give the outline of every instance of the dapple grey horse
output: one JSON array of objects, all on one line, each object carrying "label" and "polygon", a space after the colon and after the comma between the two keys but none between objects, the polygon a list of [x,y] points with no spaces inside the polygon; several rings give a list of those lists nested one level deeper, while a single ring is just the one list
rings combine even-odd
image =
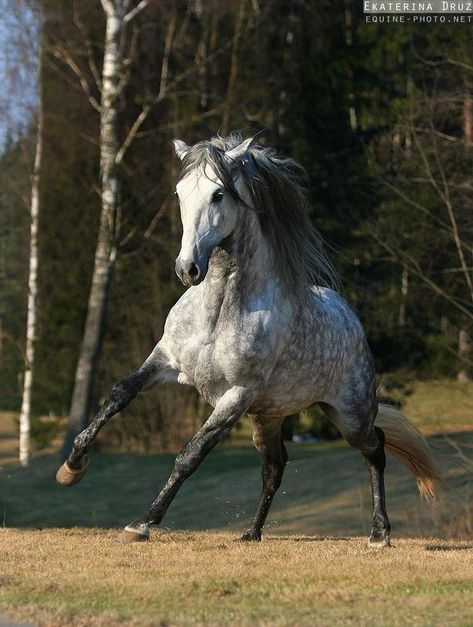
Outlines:
[{"label": "dapple grey horse", "polygon": [[252,417],[255,444],[263,459],[261,498],[252,524],[241,540],[259,540],[274,495],[281,482],[288,455],[280,434],[284,417],[318,403],[350,445],[360,450],[367,462],[372,490],[374,512],[369,543],[380,546],[389,545],[390,525],[386,511],[384,486],[385,446],[414,473],[422,494],[435,497],[435,485],[442,479],[424,436],[397,409],[377,403],[372,356],[359,320],[337,291],[338,279],[310,219],[299,167],[293,160],[278,156],[275,151],[235,134],[227,138],[213,138],[190,147],[180,140],[174,140],[175,151],[182,162],[182,173],[176,189],[183,226],[182,246],[176,264],[176,273],[189,288],[170,311],[161,340],[138,370],[116,384],[92,423],[75,439],[72,453],[56,475],[59,482],[71,486],[84,476],[88,463],[87,452],[96,435],[112,416],[126,407],[138,393],[155,385],[172,383],[194,386],[215,410],[178,456],[168,481],[144,515],[127,526],[121,537],[123,541],[148,540],[150,526],[159,524],[180,487],[213,448],[246,413]]}]

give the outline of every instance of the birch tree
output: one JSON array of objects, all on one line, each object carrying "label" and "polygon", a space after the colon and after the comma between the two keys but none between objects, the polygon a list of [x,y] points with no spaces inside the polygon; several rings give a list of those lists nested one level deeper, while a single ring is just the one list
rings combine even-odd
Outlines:
[{"label": "birch tree", "polygon": [[[8,6],[3,1],[0,6],[4,15],[6,32],[4,45],[9,47],[9,62],[2,58],[3,63],[9,70],[7,78],[9,84],[4,93],[7,102],[2,103],[3,123],[9,117],[7,124],[11,127],[31,124],[33,110],[37,107],[37,117],[35,151],[31,176],[31,184],[29,202],[25,197],[24,202],[30,213],[29,234],[28,287],[22,399],[19,420],[19,460],[22,466],[28,466],[30,455],[31,407],[37,325],[38,264],[38,232],[40,201],[40,175],[42,152],[43,114],[39,85],[41,52],[40,46],[41,32],[41,20],[36,4],[32,2],[29,6],[20,3]],[[26,156],[27,167],[29,171],[31,161],[26,147],[20,133],[19,141]],[[37,87],[32,90],[31,83]]]},{"label": "birch tree", "polygon": [[31,403],[33,380],[35,348],[37,321],[38,267],[38,233],[40,202],[40,174],[42,153],[43,114],[40,100],[38,117],[34,166],[32,176],[31,199],[30,216],[31,214],[28,289],[25,361],[22,401],[19,421],[20,427],[19,450],[19,462],[24,466],[28,465],[30,456]]},{"label": "birch tree", "polygon": [[117,246],[120,229],[120,168],[124,153],[131,140],[128,136],[123,145],[120,141],[118,119],[120,108],[120,97],[127,83],[127,72],[124,51],[127,25],[149,4],[149,0],[142,0],[131,9],[129,0],[101,0],[106,22],[104,44],[104,55],[101,79],[98,83],[101,96],[100,104],[95,98],[85,76],[71,57],[63,49],[56,52],[78,77],[88,97],[90,104],[100,113],[100,146],[101,210],[91,285],[88,302],[87,313],[76,371],[69,417],[69,426],[63,450],[68,450],[74,437],[87,424],[93,383],[103,337],[108,296],[117,255]]}]

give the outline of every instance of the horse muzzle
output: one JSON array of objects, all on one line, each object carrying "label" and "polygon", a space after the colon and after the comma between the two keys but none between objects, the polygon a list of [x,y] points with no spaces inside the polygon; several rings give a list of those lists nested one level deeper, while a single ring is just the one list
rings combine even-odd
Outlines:
[{"label": "horse muzzle", "polygon": [[182,260],[179,256],[176,261],[175,270],[178,277],[185,286],[195,286],[199,284],[204,280],[207,270],[207,264],[197,263],[192,260]]}]

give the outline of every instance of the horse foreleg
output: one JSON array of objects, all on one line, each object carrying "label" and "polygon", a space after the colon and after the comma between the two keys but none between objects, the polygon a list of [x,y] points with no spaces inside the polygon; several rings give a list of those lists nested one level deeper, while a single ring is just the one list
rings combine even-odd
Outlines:
[{"label": "horse foreleg", "polygon": [[96,416],[84,430],[75,438],[72,450],[67,460],[57,471],[56,478],[60,484],[68,486],[78,483],[85,474],[88,464],[87,451],[100,430],[113,416],[128,406],[141,390],[151,387],[162,380],[166,381],[166,372],[165,361],[159,352],[155,350],[142,366],[135,372],[116,383]]},{"label": "horse foreleg", "polygon": [[261,539],[262,530],[275,494],[281,483],[284,470],[288,458],[286,449],[282,440],[282,435],[281,431],[284,418],[280,418],[252,417],[254,431],[253,438],[255,446],[262,456],[263,461],[262,474],[262,492],[255,516],[251,526],[241,537],[241,541],[257,541]]},{"label": "horse foreleg", "polygon": [[145,540],[149,538],[149,527],[160,523],[179,489],[186,479],[192,474],[215,445],[227,435],[235,424],[247,410],[251,403],[252,393],[242,387],[233,387],[224,394],[217,403],[213,412],[206,422],[193,438],[187,443],[176,458],[173,470],[167,482],[156,499],[142,518],[136,520],[125,528],[119,539],[124,542]]}]

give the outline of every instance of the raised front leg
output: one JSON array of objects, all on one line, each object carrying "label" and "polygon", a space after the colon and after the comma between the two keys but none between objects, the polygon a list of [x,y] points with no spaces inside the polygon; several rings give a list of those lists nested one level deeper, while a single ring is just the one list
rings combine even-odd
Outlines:
[{"label": "raised front leg", "polygon": [[57,481],[62,485],[69,486],[78,483],[84,476],[89,462],[86,453],[100,430],[113,416],[130,404],[140,391],[147,389],[159,383],[169,382],[177,378],[177,374],[172,371],[167,362],[166,358],[157,347],[150,356],[138,370],[115,384],[95,418],[91,422],[75,439],[72,450],[67,460],[59,469],[56,475]]},{"label": "raised front leg", "polygon": [[251,527],[240,536],[242,541],[260,541],[263,527],[265,522],[274,496],[281,483],[284,470],[288,458],[286,449],[282,440],[282,425],[285,418],[275,417],[258,417],[252,418],[254,431],[253,440],[257,449],[261,454],[263,459],[262,476],[262,490],[260,500]]},{"label": "raised front leg", "polygon": [[217,403],[214,411],[196,435],[186,444],[177,457],[173,470],[165,486],[144,516],[127,526],[119,539],[124,542],[145,540],[149,538],[149,527],[160,523],[179,489],[184,482],[196,469],[214,446],[227,435],[235,424],[247,410],[252,400],[252,392],[242,387],[233,387],[224,394]]}]

